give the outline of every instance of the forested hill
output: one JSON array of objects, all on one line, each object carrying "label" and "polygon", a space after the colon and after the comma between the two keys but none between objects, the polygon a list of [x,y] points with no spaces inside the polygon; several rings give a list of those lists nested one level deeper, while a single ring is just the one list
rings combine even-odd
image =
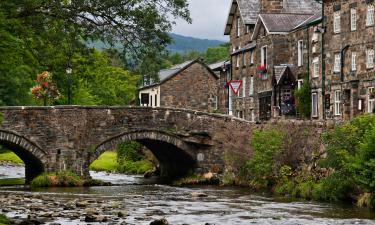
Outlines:
[{"label": "forested hill", "polygon": [[169,35],[173,38],[173,43],[168,46],[167,48],[170,52],[175,53],[175,52],[182,53],[192,51],[204,52],[210,47],[215,47],[220,45],[224,43],[224,42],[216,40],[201,39],[190,37],[180,35],[172,33]]},{"label": "forested hill", "polygon": [[[216,40],[212,40],[195,38],[171,33],[170,35],[173,40],[173,43],[168,46],[167,49],[168,50],[172,53],[184,53],[194,51],[202,53],[206,51],[208,48],[213,47],[220,46],[218,45],[224,44],[224,42]],[[108,46],[107,46],[101,42],[95,42],[93,43],[89,43],[88,45],[89,47],[93,47],[97,49],[101,49],[108,48]],[[116,44],[115,48],[121,49],[121,44]]]}]

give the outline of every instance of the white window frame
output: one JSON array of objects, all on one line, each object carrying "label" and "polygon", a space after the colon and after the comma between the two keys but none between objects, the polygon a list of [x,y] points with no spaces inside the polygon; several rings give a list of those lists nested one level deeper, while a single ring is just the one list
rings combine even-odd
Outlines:
[{"label": "white window frame", "polygon": [[303,44],[303,40],[299,40],[297,44],[298,58],[298,66],[303,66],[303,51],[304,47]]},{"label": "white window frame", "polygon": [[334,33],[336,33],[336,34],[341,32],[341,15],[340,11],[338,11],[334,12],[334,16],[333,14],[334,18],[333,23]]},{"label": "white window frame", "polygon": [[373,97],[371,97],[371,93],[374,92],[375,88],[373,87],[369,87],[368,90],[368,113],[372,113],[375,106],[375,98]]},{"label": "white window frame", "polygon": [[298,79],[297,82],[297,88],[299,91],[302,87],[304,83],[304,80],[302,79]]},{"label": "white window frame", "polygon": [[366,68],[369,69],[375,68],[374,67],[374,62],[375,54],[374,49],[367,49],[366,54]]},{"label": "white window frame", "polygon": [[250,79],[249,96],[253,96],[254,94],[254,76],[251,76]]},{"label": "white window frame", "polygon": [[352,71],[356,71],[357,69],[357,54],[356,52],[352,52],[351,57],[351,69]]},{"label": "white window frame", "polygon": [[354,8],[353,8],[350,10],[351,14],[351,31],[356,31],[357,29],[357,10]]},{"label": "white window frame", "polygon": [[261,64],[262,66],[265,65],[267,66],[267,56],[268,52],[267,50],[267,46],[262,46],[261,49]]},{"label": "white window frame", "polygon": [[320,67],[319,62],[320,64],[320,59],[319,57],[315,57],[313,60],[313,78],[315,78],[319,77]]},{"label": "white window frame", "polygon": [[334,112],[335,116],[341,116],[341,102],[342,94],[341,90],[336,90],[334,93]]},{"label": "white window frame", "polygon": [[[318,98],[318,94],[317,92],[313,92],[312,95],[312,109],[311,113],[312,111],[312,116],[313,118],[317,118],[319,113],[318,110],[319,109],[318,106],[319,105],[318,100],[319,102]],[[314,98],[315,96],[315,100]]]},{"label": "white window frame", "polygon": [[242,97],[246,97],[246,80],[247,82],[246,77],[243,77],[242,80],[243,84],[242,82],[242,88],[241,86],[242,90]]},{"label": "white window frame", "polygon": [[367,6],[366,22],[366,26],[373,26],[374,24],[374,5],[371,4]]},{"label": "white window frame", "polygon": [[218,96],[214,96],[214,110],[218,110]]},{"label": "white window frame", "polygon": [[341,55],[339,54],[335,54],[334,57],[334,67],[333,71],[337,73],[338,72],[340,72],[341,66]]},{"label": "white window frame", "polygon": [[236,68],[239,68],[240,64],[239,54],[238,54],[234,57],[236,57]]},{"label": "white window frame", "polygon": [[246,52],[243,52],[242,56],[243,58],[242,59],[242,63],[244,67],[247,65],[246,56]]},{"label": "white window frame", "polygon": [[241,33],[241,24],[240,17],[237,17],[237,37],[240,37]]},{"label": "white window frame", "polygon": [[251,50],[250,55],[250,63],[253,64],[254,64],[254,50]]}]

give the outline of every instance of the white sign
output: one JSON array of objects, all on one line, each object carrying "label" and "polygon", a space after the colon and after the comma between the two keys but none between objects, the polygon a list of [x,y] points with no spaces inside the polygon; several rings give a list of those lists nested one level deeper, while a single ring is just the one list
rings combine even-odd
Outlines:
[{"label": "white sign", "polygon": [[242,85],[242,81],[240,80],[233,80],[229,82],[229,85],[234,93],[235,94],[237,95]]}]

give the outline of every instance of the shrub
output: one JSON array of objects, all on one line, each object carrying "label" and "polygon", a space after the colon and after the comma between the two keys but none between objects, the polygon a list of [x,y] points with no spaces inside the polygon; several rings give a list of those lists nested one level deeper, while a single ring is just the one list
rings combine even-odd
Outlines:
[{"label": "shrub", "polygon": [[117,167],[117,171],[121,173],[134,174],[143,174],[153,169],[153,164],[150,162],[146,160],[134,161],[123,160]]},{"label": "shrub", "polygon": [[11,223],[11,221],[4,215],[0,214],[0,225],[10,225]]},{"label": "shrub", "polygon": [[310,118],[311,114],[311,89],[310,84],[308,81],[308,79],[305,79],[303,84],[301,88],[300,89],[295,91],[295,95],[297,100],[297,109],[300,115],[305,118]]},{"label": "shrub", "polygon": [[351,194],[353,193],[355,188],[353,182],[345,176],[343,176],[337,173],[333,173],[328,177],[321,180],[316,184],[314,186],[312,193],[313,198],[317,200],[332,201],[346,200],[351,198]]},{"label": "shrub", "polygon": [[252,145],[254,153],[252,159],[248,161],[245,167],[247,173],[250,177],[250,185],[255,188],[260,188],[269,187],[275,184],[276,178],[278,174],[278,169],[274,160],[275,155],[280,152],[283,141],[283,137],[280,131],[273,129],[269,128],[261,131],[258,130],[254,132]]},{"label": "shrub", "polygon": [[31,187],[72,187],[83,186],[84,182],[81,177],[80,177],[76,174],[74,172],[68,171],[59,171],[61,172],[53,173],[44,173],[33,179],[31,183]]},{"label": "shrub", "polygon": [[121,160],[136,161],[142,160],[144,158],[141,151],[142,150],[142,146],[140,143],[133,141],[125,143],[119,145],[117,149],[118,156],[118,161],[120,162]]},{"label": "shrub", "polygon": [[4,120],[4,114],[0,112],[0,126],[3,122]]},{"label": "shrub", "polygon": [[281,182],[277,185],[276,186],[274,191],[276,194],[283,195],[289,195],[293,193],[295,188],[295,183],[293,181],[287,180],[283,180],[285,181]]}]

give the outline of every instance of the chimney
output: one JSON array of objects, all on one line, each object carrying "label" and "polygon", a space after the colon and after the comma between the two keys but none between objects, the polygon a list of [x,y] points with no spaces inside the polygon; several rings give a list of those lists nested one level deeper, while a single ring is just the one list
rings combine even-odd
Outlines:
[{"label": "chimney", "polygon": [[283,12],[283,6],[284,0],[260,0],[261,2],[261,13],[279,13]]}]

